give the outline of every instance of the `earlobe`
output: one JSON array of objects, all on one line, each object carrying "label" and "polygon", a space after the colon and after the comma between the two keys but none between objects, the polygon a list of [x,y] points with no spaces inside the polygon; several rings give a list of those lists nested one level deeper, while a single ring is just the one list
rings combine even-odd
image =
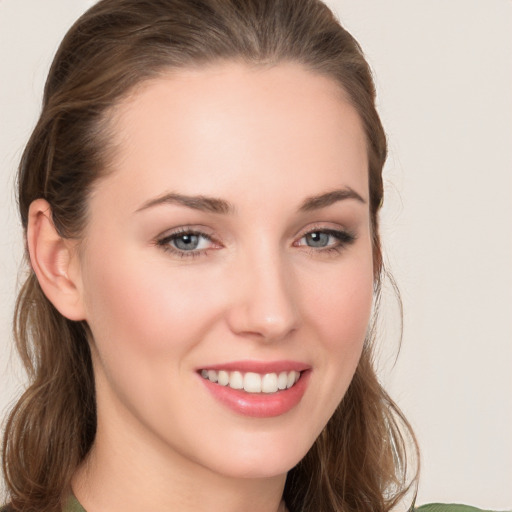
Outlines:
[{"label": "earlobe", "polygon": [[30,256],[30,262],[45,295],[60,313],[68,319],[77,321],[85,319],[80,282],[80,275],[78,269],[78,256],[76,252],[76,242],[61,237],[55,228],[52,218],[52,212],[49,203],[43,199],[37,199],[30,204],[27,232],[27,243]]}]

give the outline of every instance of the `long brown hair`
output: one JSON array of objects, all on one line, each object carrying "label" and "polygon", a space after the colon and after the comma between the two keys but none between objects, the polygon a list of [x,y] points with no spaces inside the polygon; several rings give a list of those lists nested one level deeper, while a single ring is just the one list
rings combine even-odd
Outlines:
[{"label": "long brown hair", "polygon": [[[110,152],[108,122],[112,110],[134,87],[166,70],[233,60],[262,66],[294,61],[337,82],[360,114],[366,134],[369,163],[370,210],[373,234],[375,298],[378,303],[383,269],[377,216],[383,197],[382,169],[386,158],[386,137],[375,107],[375,90],[370,69],[357,42],[337,21],[329,9],[319,0],[102,0],[85,13],[67,33],[56,55],[45,86],[42,113],[23,154],[19,170],[19,205],[23,227],[27,228],[29,204],[42,197],[51,205],[53,221],[61,237],[79,238],[87,220],[87,200],[94,182],[108,170]],[[15,316],[15,339],[31,383],[10,414],[6,424],[3,446],[3,468],[10,500],[15,511],[59,511],[72,475],[94,443],[96,420],[94,378],[87,336],[87,324],[64,319],[44,295],[31,269],[18,297]],[[415,450],[414,437],[408,423],[378,382],[372,358],[373,332],[370,328],[359,365],[345,397],[306,457],[289,472],[283,496],[291,512],[386,512],[404,497],[407,490],[407,444],[410,439]]]}]

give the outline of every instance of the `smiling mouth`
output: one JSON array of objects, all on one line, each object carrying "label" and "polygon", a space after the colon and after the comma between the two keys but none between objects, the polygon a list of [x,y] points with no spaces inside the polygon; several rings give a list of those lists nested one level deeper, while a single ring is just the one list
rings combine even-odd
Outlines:
[{"label": "smiling mouth", "polygon": [[265,393],[270,394],[292,388],[300,378],[301,372],[293,370],[291,371],[284,371],[277,373],[269,373],[261,374],[253,372],[247,372],[220,370],[213,370],[201,369],[200,374],[203,378],[221,386],[225,386],[237,390],[242,390],[248,393]]}]

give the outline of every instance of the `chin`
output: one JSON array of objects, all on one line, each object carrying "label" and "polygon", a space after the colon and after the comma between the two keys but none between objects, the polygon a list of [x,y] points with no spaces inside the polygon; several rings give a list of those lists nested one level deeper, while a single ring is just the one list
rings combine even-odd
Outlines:
[{"label": "chin", "polygon": [[250,478],[259,479],[272,478],[285,475],[301,461],[315,441],[301,443],[292,435],[288,435],[286,440],[279,442],[274,441],[265,445],[259,440],[248,441],[246,445],[240,446],[231,445],[231,449],[223,450],[223,457],[215,457],[216,461],[211,467],[215,472],[233,478]]}]

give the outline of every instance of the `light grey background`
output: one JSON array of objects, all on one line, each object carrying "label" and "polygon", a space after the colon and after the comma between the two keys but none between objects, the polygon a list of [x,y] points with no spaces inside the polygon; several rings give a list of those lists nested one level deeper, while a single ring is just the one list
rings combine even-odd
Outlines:
[{"label": "light grey background", "polygon": [[[398,362],[394,365],[397,346],[396,311],[390,296],[385,302],[386,315],[380,349],[383,380],[414,426],[422,449],[423,461],[418,502],[464,502],[485,508],[512,508],[512,28],[512,0],[333,0],[329,3],[360,42],[376,74],[380,111],[389,136],[390,155],[386,170],[386,198],[382,227],[387,259],[400,286],[405,309],[404,337]],[[37,116],[44,79],[54,52],[66,29],[93,0],[0,0],[0,385],[0,417],[23,386],[23,377],[12,354],[10,326],[22,245],[14,198],[14,173],[20,154]]]}]

